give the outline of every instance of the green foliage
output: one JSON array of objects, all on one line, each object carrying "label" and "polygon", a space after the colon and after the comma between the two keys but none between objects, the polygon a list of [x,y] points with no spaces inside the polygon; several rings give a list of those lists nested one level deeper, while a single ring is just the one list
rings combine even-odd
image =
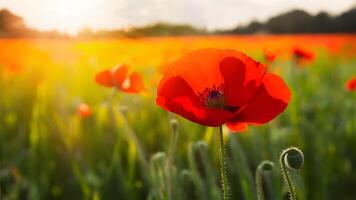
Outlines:
[{"label": "green foliage", "polygon": [[[86,63],[85,73],[70,67],[52,65],[51,73],[44,71],[42,66],[31,65],[12,79],[0,79],[0,183],[1,199],[7,200],[14,199],[166,199],[220,199],[218,145],[215,141],[216,134],[212,129],[199,126],[179,117],[179,137],[178,141],[170,142],[173,136],[170,119],[175,118],[154,104],[154,88],[148,90],[153,95],[128,95],[118,92],[109,104],[110,90],[96,85],[92,79],[97,69]],[[309,68],[295,68],[290,61],[278,61],[277,65],[283,66],[282,75],[293,92],[293,97],[286,111],[276,119],[264,126],[250,127],[245,134],[229,134],[227,142],[227,161],[231,199],[257,199],[253,173],[262,160],[278,161],[280,151],[288,146],[298,146],[304,151],[304,165],[298,174],[291,173],[299,199],[355,199],[356,174],[353,170],[356,162],[356,117],[355,94],[344,90],[344,83],[351,75],[356,73],[355,67],[356,61],[354,57],[347,59],[331,57],[321,50],[318,58]],[[281,200],[284,193],[281,177],[274,168],[263,182],[265,198]],[[80,118],[76,111],[76,103],[86,101],[93,109],[93,115],[87,118]],[[149,76],[151,72],[142,65],[142,71],[145,76]],[[147,166],[140,157],[140,149],[145,153],[142,157],[148,160]],[[1,66],[0,77],[5,77],[5,67]],[[36,79],[41,76],[47,77],[43,84]],[[134,136],[139,140],[139,148]],[[176,145],[172,151],[170,145]]]}]

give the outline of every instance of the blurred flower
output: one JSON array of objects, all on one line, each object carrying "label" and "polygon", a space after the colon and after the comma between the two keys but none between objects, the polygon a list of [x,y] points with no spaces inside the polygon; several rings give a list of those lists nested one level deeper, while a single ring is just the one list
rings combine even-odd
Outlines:
[{"label": "blurred flower", "polygon": [[95,78],[96,82],[101,85],[107,87],[115,87],[124,92],[131,93],[137,93],[145,90],[144,84],[141,75],[136,72],[132,72],[129,76],[128,73],[128,67],[125,65],[120,65],[110,70],[105,70],[98,73]]},{"label": "blurred flower", "polygon": [[16,63],[12,63],[12,64],[7,66],[5,69],[9,72],[13,74],[17,74],[21,72],[22,70],[23,72],[24,67]]},{"label": "blurred flower", "polygon": [[349,80],[346,82],[345,86],[347,90],[351,91],[351,92],[356,90],[356,76],[353,77]]},{"label": "blurred flower", "polygon": [[129,76],[128,78],[127,76],[119,88],[121,91],[129,93],[137,93],[145,90],[144,84],[142,79],[141,75],[136,72],[132,72]]},{"label": "blurred flower", "polygon": [[264,57],[264,59],[266,63],[270,63],[275,61],[277,57],[277,52],[265,49],[263,49]]},{"label": "blurred flower", "polygon": [[77,107],[77,111],[79,115],[79,116],[83,118],[88,117],[92,114],[91,109],[86,103],[80,103]]},{"label": "blurred flower", "polygon": [[98,73],[95,78],[96,82],[101,85],[107,87],[121,87],[121,86],[125,79],[128,72],[128,68],[124,65],[120,65],[110,70],[105,70]]},{"label": "blurred flower", "polygon": [[315,57],[315,56],[313,52],[306,49],[305,49],[298,47],[294,47],[292,50],[293,54],[297,61],[298,62],[313,61]]},{"label": "blurred flower", "polygon": [[185,118],[199,124],[209,126],[219,126],[226,123],[228,127],[234,131],[242,131],[247,128],[247,123],[256,124],[263,124],[268,122],[284,111],[287,106],[291,96],[289,89],[278,75],[266,72],[264,66],[242,53],[232,50],[206,49],[202,49],[187,54],[168,66],[167,70],[160,82],[157,93],[156,103],[163,108],[180,115]]},{"label": "blurred flower", "polygon": [[342,48],[341,43],[336,41],[335,42],[335,38],[334,40],[330,40],[328,41],[324,44],[326,48],[331,54],[335,54],[340,52]]}]

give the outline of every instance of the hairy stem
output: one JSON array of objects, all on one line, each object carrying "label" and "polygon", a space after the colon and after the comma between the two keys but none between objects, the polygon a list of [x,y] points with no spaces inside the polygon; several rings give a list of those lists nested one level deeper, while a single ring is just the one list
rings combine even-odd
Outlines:
[{"label": "hairy stem", "polygon": [[263,173],[266,172],[267,172],[272,170],[274,166],[273,162],[267,160],[263,160],[259,165],[256,170],[256,176],[255,174],[256,182],[257,194],[257,198],[258,200],[262,200],[266,199],[264,197],[262,181],[263,181]]},{"label": "hairy stem", "polygon": [[262,172],[263,172],[261,168],[259,167],[261,166],[259,166],[256,171],[256,181],[257,195],[257,199],[260,200],[264,200],[264,197],[262,183]]},{"label": "hairy stem", "polygon": [[218,128],[219,135],[220,149],[220,162],[221,170],[220,168],[221,176],[221,186],[223,194],[223,200],[227,200],[228,198],[228,192],[229,188],[228,187],[227,174],[227,170],[225,160],[225,146],[223,136],[223,132],[221,124]]},{"label": "hairy stem", "polygon": [[179,132],[177,126],[177,121],[175,120],[171,120],[172,135],[171,138],[170,144],[169,155],[167,161],[166,169],[167,175],[167,182],[168,194],[168,198],[169,200],[173,200],[174,199],[173,190],[173,182],[172,178],[173,170],[174,159],[173,158],[175,153],[178,140]]},{"label": "hairy stem", "polygon": [[290,194],[289,196],[290,200],[296,200],[296,195],[294,189],[289,172],[288,173],[287,167],[285,161],[285,157],[287,156],[288,152],[289,151],[285,151],[281,154],[280,159],[280,164],[282,168],[282,172],[284,179],[284,180],[286,183]]}]

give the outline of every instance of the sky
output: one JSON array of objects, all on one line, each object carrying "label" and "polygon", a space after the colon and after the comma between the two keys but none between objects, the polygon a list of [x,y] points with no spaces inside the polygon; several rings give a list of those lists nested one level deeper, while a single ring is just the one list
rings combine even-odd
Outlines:
[{"label": "sky", "polygon": [[106,29],[123,28],[133,26],[138,26],[156,22],[186,23],[211,30],[216,29],[232,28],[238,25],[245,24],[255,19],[263,21],[274,15],[296,8],[303,9],[313,14],[322,11],[326,11],[332,14],[337,14],[346,10],[356,5],[355,0],[331,0],[327,1],[323,0],[0,0],[0,8],[6,8],[23,18],[29,27],[41,30],[50,30],[54,29],[72,34],[76,33],[83,28],[100,29]]}]

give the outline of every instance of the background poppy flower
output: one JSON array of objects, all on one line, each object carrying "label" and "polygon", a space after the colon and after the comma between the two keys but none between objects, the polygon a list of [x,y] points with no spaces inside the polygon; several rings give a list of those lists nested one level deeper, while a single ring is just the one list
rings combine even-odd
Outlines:
[{"label": "background poppy flower", "polygon": [[349,80],[346,82],[345,86],[347,90],[351,91],[355,91],[356,89],[356,76],[353,77]]},{"label": "background poppy flower", "polygon": [[277,57],[277,53],[269,50],[264,49],[263,51],[264,57],[264,61],[268,63],[274,62],[275,61]]},{"label": "background poppy flower", "polygon": [[255,61],[251,58],[242,53],[232,50],[206,49],[202,49],[190,53],[182,57],[173,63],[169,65],[160,82],[158,87],[156,103],[163,108],[199,124],[209,126],[219,126],[226,123],[228,127],[236,131],[240,131],[246,129],[247,123],[256,124],[262,124],[271,120],[283,111],[287,106],[291,96],[289,89],[278,75],[266,72],[264,65]]},{"label": "background poppy flower", "polygon": [[129,77],[127,77],[121,85],[120,90],[125,92],[132,93],[137,93],[145,90],[144,84],[142,79],[141,75],[136,72],[132,72]]},{"label": "background poppy flower", "polygon": [[128,72],[128,68],[124,65],[120,65],[110,70],[105,70],[98,73],[95,78],[96,82],[101,85],[107,87],[116,87],[121,86],[121,85],[124,81]]},{"label": "background poppy flower", "polygon": [[80,103],[77,107],[77,111],[80,117],[84,117],[82,118],[89,117],[91,114],[91,108],[85,103]]},{"label": "background poppy flower", "polygon": [[315,55],[314,54],[313,52],[299,47],[294,47],[292,50],[294,56],[297,60],[298,61],[310,61],[314,60]]},{"label": "background poppy flower", "polygon": [[96,82],[101,85],[107,87],[115,87],[124,92],[131,93],[137,93],[142,91],[145,90],[143,80],[140,74],[136,72],[132,72],[129,76],[128,73],[128,67],[125,65],[120,65],[110,70],[105,70],[98,73],[95,78]]}]

